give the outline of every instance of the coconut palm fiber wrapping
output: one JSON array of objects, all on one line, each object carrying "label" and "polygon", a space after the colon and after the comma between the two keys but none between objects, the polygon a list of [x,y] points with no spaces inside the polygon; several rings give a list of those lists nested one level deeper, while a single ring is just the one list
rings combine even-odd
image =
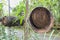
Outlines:
[{"label": "coconut palm fiber wrapping", "polygon": [[30,21],[33,26],[34,27],[38,29],[43,29],[49,26],[50,24],[50,19],[51,21],[50,17],[50,13],[46,8],[42,7],[38,7],[36,8],[31,12],[30,17]]}]

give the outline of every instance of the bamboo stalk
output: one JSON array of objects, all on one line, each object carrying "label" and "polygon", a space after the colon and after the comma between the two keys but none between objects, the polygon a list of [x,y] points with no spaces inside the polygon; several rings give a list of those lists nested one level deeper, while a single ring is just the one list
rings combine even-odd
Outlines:
[{"label": "bamboo stalk", "polygon": [[27,21],[28,17],[28,12],[29,14],[28,7],[28,0],[26,0],[26,12],[25,19],[24,30],[24,40],[28,40],[29,30]]},{"label": "bamboo stalk", "polygon": [[8,4],[9,14],[10,17],[10,0],[8,0]]}]

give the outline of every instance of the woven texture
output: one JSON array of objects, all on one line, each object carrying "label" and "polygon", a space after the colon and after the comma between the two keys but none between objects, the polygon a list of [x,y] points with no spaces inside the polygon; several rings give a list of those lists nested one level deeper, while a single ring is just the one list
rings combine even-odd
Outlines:
[{"label": "woven texture", "polygon": [[50,24],[50,19],[51,21],[50,17],[50,13],[46,8],[42,7],[38,7],[36,8],[31,12],[30,17],[30,21],[33,26],[38,29],[42,29],[48,27]]}]

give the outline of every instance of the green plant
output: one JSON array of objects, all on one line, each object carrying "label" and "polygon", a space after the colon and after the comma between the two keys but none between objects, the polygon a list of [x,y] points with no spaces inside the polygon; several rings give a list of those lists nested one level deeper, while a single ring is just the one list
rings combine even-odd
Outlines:
[{"label": "green plant", "polygon": [[2,10],[3,6],[1,2],[0,4],[0,16],[2,16]]},{"label": "green plant", "polygon": [[19,20],[20,18],[20,24],[22,24],[22,22],[24,19],[26,12],[26,7],[24,2],[20,2],[20,4],[18,5],[12,10],[16,17],[17,16]]}]

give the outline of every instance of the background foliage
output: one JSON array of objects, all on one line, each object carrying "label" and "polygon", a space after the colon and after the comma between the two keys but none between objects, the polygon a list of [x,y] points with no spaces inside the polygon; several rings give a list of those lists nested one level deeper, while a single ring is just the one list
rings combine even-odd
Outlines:
[{"label": "background foliage", "polygon": [[[31,13],[32,10],[37,7],[44,7],[47,8],[52,14],[54,18],[55,21],[55,24],[60,24],[60,0],[29,0],[29,13]],[[26,14],[26,5],[25,5],[25,0],[22,1],[21,2],[19,2],[19,5],[16,5],[16,7],[12,9],[12,14],[13,16],[17,16],[19,20],[20,19],[20,24],[22,24],[22,22],[25,17]],[[11,40],[19,40],[19,38],[18,37],[16,37],[16,35],[14,34],[14,31],[11,29],[11,31],[13,31],[13,33],[14,35],[11,34],[11,37],[8,38],[7,36],[7,33],[5,32],[5,30],[6,29],[5,26],[2,25],[0,25],[0,40],[9,40],[9,38],[11,38]],[[29,33],[32,34],[29,36],[30,38],[29,38],[30,40],[40,40],[41,38],[40,38],[40,35],[34,32],[33,32],[33,30],[32,30],[32,33]],[[54,32],[56,32],[57,36],[60,34],[59,31],[53,31],[51,33],[49,32],[49,34],[51,34],[48,40],[52,40],[51,37],[53,35]],[[3,9],[2,9],[4,5],[2,5],[3,3],[0,3],[0,17],[2,15],[3,12]],[[22,38],[23,38],[23,36],[20,38],[20,40],[23,40]],[[58,25],[55,26],[54,27],[59,27]],[[17,29],[18,30],[17,28],[14,27],[13,29]],[[46,35],[47,33],[44,33],[44,35]],[[56,30],[56,29],[53,29]],[[45,38],[45,36],[44,37]],[[2,11],[2,12],[1,12]],[[20,28],[19,28],[20,29]],[[19,31],[18,31],[19,32]],[[20,35],[19,35],[20,36]],[[12,37],[12,38],[11,37]],[[54,37],[55,38],[55,37]],[[13,39],[14,38],[14,39]],[[43,40],[44,40],[44,39]]]}]

